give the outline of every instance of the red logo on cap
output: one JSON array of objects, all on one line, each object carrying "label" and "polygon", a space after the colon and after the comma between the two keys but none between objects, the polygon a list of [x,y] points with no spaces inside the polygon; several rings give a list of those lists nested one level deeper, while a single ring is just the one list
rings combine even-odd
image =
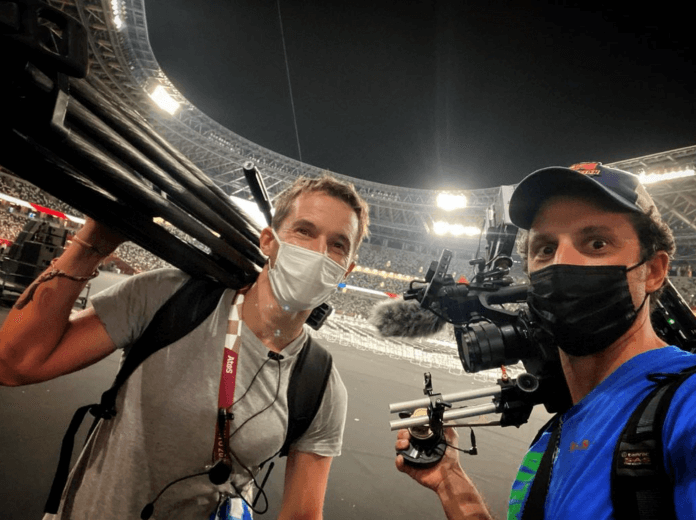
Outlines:
[{"label": "red logo on cap", "polygon": [[570,169],[577,171],[582,174],[587,175],[597,175],[602,174],[598,167],[602,164],[598,162],[589,163],[578,163],[571,166],[570,165]]}]

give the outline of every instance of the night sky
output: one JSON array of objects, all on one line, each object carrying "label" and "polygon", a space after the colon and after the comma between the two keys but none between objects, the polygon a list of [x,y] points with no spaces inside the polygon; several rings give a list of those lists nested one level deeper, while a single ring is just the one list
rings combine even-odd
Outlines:
[{"label": "night sky", "polygon": [[696,81],[692,14],[686,14],[687,4],[652,3],[638,11],[616,8],[602,11],[591,1],[549,7],[541,2],[480,2],[280,1],[280,6],[300,147],[296,137],[277,2],[264,0],[242,1],[145,0],[151,45],[162,69],[186,98],[209,116],[245,138],[287,156],[346,175],[392,185],[429,189],[476,189],[516,183],[536,168],[586,161],[610,162],[695,145]]}]

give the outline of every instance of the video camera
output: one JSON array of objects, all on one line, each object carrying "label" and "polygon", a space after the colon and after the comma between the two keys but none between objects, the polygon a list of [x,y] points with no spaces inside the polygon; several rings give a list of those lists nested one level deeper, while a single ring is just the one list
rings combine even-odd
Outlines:
[{"label": "video camera", "polygon": [[[515,284],[510,274],[513,265],[512,254],[518,230],[509,219],[508,206],[513,187],[502,186],[498,200],[487,211],[485,227],[487,245],[487,258],[477,258],[469,262],[477,271],[470,282],[457,283],[448,272],[453,253],[445,248],[438,261],[433,261],[423,281],[412,280],[409,290],[403,295],[404,300],[416,300],[422,309],[426,309],[453,326],[460,359],[466,372],[471,373],[522,363],[526,372],[511,380],[503,369],[503,375],[495,387],[449,395],[433,393],[431,374],[425,373],[425,393],[428,398],[390,405],[390,413],[400,413],[400,420],[391,421],[391,430],[410,428],[411,446],[401,452],[407,463],[415,466],[428,467],[438,462],[445,452],[443,426],[454,425],[447,421],[493,413],[501,414],[499,426],[519,426],[526,423],[535,405],[543,404],[549,413],[561,412],[571,406],[570,394],[562,372],[558,350],[551,337],[544,332],[526,306],[529,284]],[[651,316],[654,328],[664,341],[688,351],[696,352],[696,319],[690,308],[668,280],[664,290]],[[453,402],[493,396],[492,404],[451,409]],[[476,454],[472,429],[472,448],[469,453]]]}]

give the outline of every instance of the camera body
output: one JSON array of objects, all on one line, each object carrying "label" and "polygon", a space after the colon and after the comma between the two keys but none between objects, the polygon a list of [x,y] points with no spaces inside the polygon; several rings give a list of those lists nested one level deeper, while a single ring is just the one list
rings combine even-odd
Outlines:
[{"label": "camera body", "polygon": [[[512,259],[507,256],[499,256],[490,270],[485,270],[486,263],[480,259],[471,262],[479,267],[479,272],[471,283],[456,283],[447,272],[452,256],[452,251],[444,250],[439,260],[432,263],[425,277],[425,286],[409,288],[403,299],[416,299],[424,309],[428,309],[453,325],[459,356],[465,371],[469,374],[522,362],[527,373],[535,377],[539,383],[538,388],[524,397],[531,404],[543,404],[550,413],[561,411],[570,406],[570,397],[561,369],[558,351],[552,340],[536,323],[534,318],[525,305],[528,289],[528,285],[513,285],[513,279],[509,276]],[[505,310],[503,304],[516,304],[517,310]]]},{"label": "camera body", "polygon": [[[512,381],[504,374],[497,382],[498,388],[486,389],[477,395],[455,394],[442,398],[454,402],[489,395],[495,396],[491,405],[468,407],[437,413],[435,404],[431,403],[427,410],[428,420],[422,421],[401,412],[402,421],[392,421],[392,430],[407,426],[412,432],[410,449],[401,451],[407,463],[424,468],[437,462],[439,453],[432,447],[433,439],[443,439],[442,431],[443,421],[495,412],[501,414],[500,426],[518,426],[527,422],[534,406],[542,404],[550,414],[562,412],[571,406],[572,402],[560,363],[559,348],[552,337],[541,328],[526,304],[529,285],[514,284],[510,272],[513,264],[512,253],[518,230],[510,221],[507,210],[511,187],[502,186],[499,200],[488,209],[486,221],[487,259],[478,258],[469,262],[477,269],[471,282],[456,283],[448,271],[453,252],[444,249],[439,260],[432,262],[424,280],[413,280],[403,300],[417,300],[420,306],[453,326],[459,355],[465,372],[472,373],[522,363],[526,372]],[[665,342],[696,353],[696,316],[668,279],[663,291],[651,314],[651,321],[656,332]],[[414,432],[413,426],[426,424],[434,435],[421,439]],[[430,374],[426,374],[426,394],[433,395]],[[392,412],[402,410],[410,403],[391,404]],[[406,457],[412,450],[416,456]],[[469,453],[476,454],[475,445]]]}]

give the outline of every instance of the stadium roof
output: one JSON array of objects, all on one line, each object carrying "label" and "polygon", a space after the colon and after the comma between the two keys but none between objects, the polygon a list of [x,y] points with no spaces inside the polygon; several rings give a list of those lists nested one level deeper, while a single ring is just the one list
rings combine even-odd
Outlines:
[{"label": "stadium roof", "polygon": [[[97,0],[47,0],[49,4],[77,18],[87,27],[90,47],[90,75],[144,116],[168,140],[216,182],[227,194],[245,198],[251,198],[241,167],[244,162],[253,161],[261,173],[269,194],[272,198],[300,175],[317,176],[325,171],[282,155],[252,142],[217,123],[186,100],[173,86],[159,66],[149,43],[144,0],[112,0],[108,3]],[[383,243],[393,240],[418,246],[436,247],[445,243],[425,231],[433,226],[433,210],[438,192],[397,187],[349,177],[331,171],[334,176],[353,182],[371,206],[371,232],[373,239]],[[650,184],[648,189],[665,219],[673,229],[681,244],[696,243],[696,176]],[[696,146],[616,162],[611,165],[639,174],[661,173],[686,168],[694,169],[696,161]],[[497,187],[488,189],[461,191],[468,198],[468,207],[457,214],[457,222],[465,226],[481,227],[486,210],[498,197],[500,191]],[[159,86],[179,105],[173,114],[160,110],[149,95]],[[445,244],[452,249],[471,249],[471,240],[459,239],[459,248],[450,237]],[[103,6],[111,6],[111,11],[105,10]]]}]

